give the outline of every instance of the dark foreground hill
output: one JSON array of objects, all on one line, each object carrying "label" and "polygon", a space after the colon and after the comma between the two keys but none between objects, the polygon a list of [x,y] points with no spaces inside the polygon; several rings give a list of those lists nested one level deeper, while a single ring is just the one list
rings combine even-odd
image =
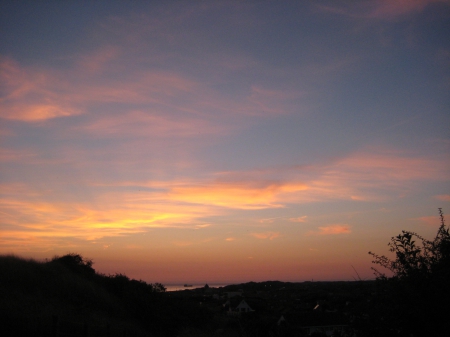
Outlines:
[{"label": "dark foreground hill", "polygon": [[95,272],[91,262],[76,254],[70,254],[44,262],[23,259],[13,256],[0,256],[0,335],[5,336],[176,336],[181,329],[188,327],[196,327],[209,317],[208,311],[201,307],[198,302],[163,297],[165,289],[161,284],[149,284],[143,281],[133,280],[122,274],[104,275]]}]

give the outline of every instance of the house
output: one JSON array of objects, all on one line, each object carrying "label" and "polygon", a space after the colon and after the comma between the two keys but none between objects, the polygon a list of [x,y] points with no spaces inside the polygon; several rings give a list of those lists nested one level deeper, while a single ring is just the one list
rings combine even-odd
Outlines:
[{"label": "house", "polygon": [[244,300],[243,299],[235,309],[235,311],[240,312],[244,312],[246,313],[255,311],[248,305],[248,303]]},{"label": "house", "polygon": [[[233,316],[240,315],[243,313],[247,313],[254,312],[254,311],[244,299],[240,300],[240,302],[237,302],[232,299],[233,300],[227,300],[227,301],[224,305],[223,304],[224,308],[228,308],[227,313],[227,315]],[[238,303],[237,305],[235,304]]]}]

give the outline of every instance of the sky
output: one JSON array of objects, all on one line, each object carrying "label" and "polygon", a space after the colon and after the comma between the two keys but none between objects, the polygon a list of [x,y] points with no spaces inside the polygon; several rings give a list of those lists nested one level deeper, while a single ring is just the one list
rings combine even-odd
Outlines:
[{"label": "sky", "polygon": [[94,261],[94,269],[107,275],[118,273],[149,282],[174,283],[230,283],[271,280],[292,281],[374,279],[369,251],[387,255],[389,239],[407,229],[432,239],[439,226],[438,207],[450,215],[450,0],[299,1],[0,1],[0,8],[0,253],[42,260],[74,252]]}]

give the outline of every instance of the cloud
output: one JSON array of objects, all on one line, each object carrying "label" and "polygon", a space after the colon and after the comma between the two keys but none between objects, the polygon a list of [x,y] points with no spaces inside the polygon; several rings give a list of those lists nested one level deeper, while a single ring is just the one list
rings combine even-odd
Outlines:
[{"label": "cloud", "polygon": [[200,225],[195,225],[195,229],[197,229],[206,228],[211,226],[211,224],[198,224]]},{"label": "cloud", "polygon": [[446,194],[442,195],[439,195],[435,196],[435,199],[442,201],[445,201],[450,202],[450,195]]},{"label": "cloud", "polygon": [[81,127],[82,130],[100,137],[127,137],[131,136],[135,138],[174,138],[178,139],[185,138],[197,138],[207,136],[217,136],[225,133],[225,128],[205,119],[190,115],[178,116],[172,116],[158,112],[152,111],[147,111],[136,110],[108,116],[108,117],[102,115],[92,118],[85,126]]},{"label": "cloud", "polygon": [[28,162],[32,160],[35,155],[35,154],[30,151],[24,150],[14,150],[12,149],[0,148],[0,162]]},{"label": "cloud", "polygon": [[186,241],[175,241],[172,243],[176,246],[181,247],[185,247],[190,246],[194,244],[194,242]]},{"label": "cloud", "polygon": [[347,157],[339,159],[325,166],[316,168],[317,178],[306,182],[310,198],[314,200],[333,199],[343,199],[361,201],[385,200],[395,196],[401,196],[412,191],[420,181],[434,181],[445,180],[449,178],[446,168],[448,160],[409,156],[399,151],[376,149],[368,149],[368,150],[351,154]]},{"label": "cloud", "polygon": [[48,198],[53,195],[52,191],[36,191],[23,184],[3,184],[2,189],[2,197],[0,201],[0,220],[3,224],[2,237],[14,241],[28,240],[31,236],[35,245],[39,243],[43,245],[53,241],[55,246],[63,239],[75,239],[85,241],[90,241],[105,237],[116,237],[145,232],[150,228],[165,228],[169,227],[182,228],[205,228],[207,224],[199,225],[197,219],[203,216],[215,214],[212,210],[207,210],[203,206],[183,205],[166,203],[161,205],[161,200],[157,203],[150,203],[149,200],[154,200],[150,194],[144,196],[140,193],[114,193],[109,192],[97,194],[95,202],[85,202],[69,200],[52,200]]},{"label": "cloud", "polygon": [[229,237],[224,240],[230,242],[232,241],[235,241],[237,239],[233,237]]},{"label": "cloud", "polygon": [[299,222],[299,223],[301,222],[302,223],[307,221],[307,216],[300,216],[302,217],[293,218],[289,218],[289,221],[292,222]]},{"label": "cloud", "polygon": [[64,117],[81,114],[82,110],[77,107],[72,105],[65,89],[68,89],[68,83],[58,77],[52,72],[21,68],[18,63],[10,59],[0,59],[0,80],[3,84],[5,93],[0,102],[0,118],[30,122],[40,121],[60,117]]},{"label": "cloud", "polygon": [[258,239],[267,239],[272,240],[279,237],[280,235],[280,233],[278,232],[272,232],[268,231],[270,232],[262,232],[250,233],[250,235]]},{"label": "cloud", "polygon": [[422,12],[429,4],[440,3],[448,4],[448,0],[374,0],[376,1],[358,2],[348,2],[340,6],[335,4],[331,5],[318,5],[317,8],[324,11],[336,14],[357,18],[389,19],[394,19],[398,17]]},{"label": "cloud", "polygon": [[420,217],[415,219],[417,220],[428,226],[437,227],[440,225],[440,218],[437,216],[423,216],[425,217]]},{"label": "cloud", "polygon": [[199,184],[185,184],[172,187],[169,193],[169,198],[173,200],[196,204],[213,205],[223,207],[243,209],[257,209],[282,207],[282,205],[276,202],[277,195],[305,189],[304,185],[293,183],[283,183],[271,181],[247,181],[235,182],[213,181],[214,182]]},{"label": "cloud", "polygon": [[[71,175],[71,180],[28,181],[21,183],[1,184],[0,218],[4,227],[1,233],[12,240],[27,240],[31,236],[36,240],[61,242],[62,239],[95,240],[104,237],[124,236],[144,232],[151,228],[205,228],[215,217],[230,214],[234,210],[253,211],[275,208],[281,208],[306,203],[345,200],[364,202],[368,200],[389,200],[414,191],[414,186],[422,181],[438,181],[448,179],[446,162],[423,157],[411,157],[397,151],[372,150],[355,153],[326,164],[306,167],[277,167],[264,170],[219,172],[208,178],[185,178],[165,180],[114,181],[102,176],[89,180],[85,176]],[[13,160],[35,163],[36,159],[27,152],[16,152],[8,150],[1,153],[3,160]],[[319,228],[315,235],[350,233],[349,225],[333,225]],[[278,236],[278,232],[252,233],[257,238],[274,238]],[[79,190],[80,186],[85,191],[82,195],[64,193],[63,197],[56,197],[58,191]],[[306,215],[286,219],[292,222],[306,222]],[[448,195],[440,195],[441,199],[448,200]],[[39,163],[44,169],[47,165],[45,161]],[[267,223],[275,218],[263,218]],[[52,165],[61,165],[52,159]],[[80,160],[73,160],[74,166]]]},{"label": "cloud", "polygon": [[307,234],[309,235],[334,235],[347,234],[351,233],[350,226],[346,224],[332,224],[334,225],[330,225],[322,227],[318,227],[319,231],[312,231]]},{"label": "cloud", "polygon": [[428,5],[435,3],[445,3],[449,4],[447,0],[377,0],[374,8],[369,12],[370,16],[377,18],[395,17],[409,14],[422,12]]},{"label": "cloud", "polygon": [[118,59],[121,53],[119,46],[109,45],[99,46],[99,49],[93,50],[92,52],[82,55],[76,60],[78,68],[83,69],[90,73],[97,73],[101,72],[106,69],[110,62]]}]

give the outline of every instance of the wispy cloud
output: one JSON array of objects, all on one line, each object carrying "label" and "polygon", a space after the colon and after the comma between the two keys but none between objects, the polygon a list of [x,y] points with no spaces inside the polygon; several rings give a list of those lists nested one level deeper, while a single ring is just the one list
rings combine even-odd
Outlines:
[{"label": "wispy cloud", "polygon": [[212,205],[224,207],[246,209],[257,209],[279,207],[283,206],[277,202],[277,195],[279,194],[292,192],[305,189],[304,185],[292,183],[283,183],[271,181],[252,181],[230,182],[219,182],[215,181],[210,183],[190,185],[191,184],[176,186],[170,189],[169,195],[172,200],[198,204]]},{"label": "wispy cloud", "polygon": [[318,231],[311,231],[306,235],[334,235],[347,234],[351,233],[351,230],[349,225],[345,224],[334,224],[332,225],[325,226],[321,227],[318,227]]},{"label": "wispy cloud", "polygon": [[429,5],[435,3],[445,3],[449,4],[447,0],[378,0],[375,7],[370,11],[370,15],[377,18],[394,17],[408,14],[413,13],[417,13],[422,11]]},{"label": "wispy cloud", "polygon": [[292,222],[298,222],[302,223],[307,221],[307,216],[300,216],[302,217],[293,218],[289,218],[289,221]]},{"label": "wispy cloud", "polygon": [[435,196],[435,199],[442,201],[450,202],[450,195],[446,194],[442,194],[444,195],[439,195]]},{"label": "wispy cloud", "polygon": [[250,235],[258,239],[267,239],[272,240],[277,238],[281,235],[280,234],[279,232],[273,232],[270,231],[266,232],[259,232],[251,233]]},{"label": "wispy cloud", "polygon": [[211,226],[211,224],[198,224],[200,225],[195,225],[195,229],[197,229],[206,228]]},{"label": "wispy cloud", "polygon": [[435,3],[448,3],[448,0],[374,0],[376,1],[362,2],[349,2],[344,4],[318,5],[318,7],[322,10],[337,14],[344,15],[356,18],[392,19],[407,15],[421,12],[429,5]]},{"label": "wispy cloud", "polygon": [[25,69],[20,67],[18,63],[10,59],[1,58],[0,61],[0,81],[3,83],[5,94],[0,100],[0,118],[33,122],[60,117],[75,115],[82,113],[82,110],[72,105],[70,99],[67,95],[68,83],[54,74],[54,72],[31,69]]},{"label": "wispy cloud", "polygon": [[[404,156],[400,153],[390,151],[386,153],[358,153],[326,165],[306,168],[286,167],[260,171],[224,172],[213,175],[213,179],[184,178],[179,180],[119,181],[89,183],[85,178],[73,176],[71,184],[83,186],[89,190],[89,199],[85,200],[69,195],[57,200],[53,197],[54,191],[63,188],[57,180],[48,184],[44,190],[38,183],[3,184],[0,202],[0,217],[5,225],[11,228],[7,237],[14,235],[17,239],[28,237],[32,233],[35,238],[76,238],[80,240],[94,240],[102,237],[127,235],[143,232],[151,228],[181,227],[201,229],[210,224],[201,219],[225,215],[235,210],[254,211],[273,208],[282,208],[293,204],[345,200],[356,200],[362,202],[369,200],[387,200],[405,193],[414,193],[414,185],[421,181],[445,179],[445,163],[425,158]],[[347,224],[321,227],[316,235],[346,233],[350,231]],[[31,158],[27,155],[16,155],[7,151],[3,160],[22,160],[26,162]],[[276,238],[279,232],[253,233],[258,238]],[[286,220],[300,223],[308,220],[305,215]],[[274,175],[285,178],[277,181],[269,178]],[[439,199],[448,200],[448,195],[440,195]],[[265,218],[267,224],[274,218]]]},{"label": "wispy cloud", "polygon": [[425,217],[420,217],[415,220],[417,220],[424,224],[428,226],[434,227],[438,227],[440,224],[440,218],[437,216],[423,216]]}]

